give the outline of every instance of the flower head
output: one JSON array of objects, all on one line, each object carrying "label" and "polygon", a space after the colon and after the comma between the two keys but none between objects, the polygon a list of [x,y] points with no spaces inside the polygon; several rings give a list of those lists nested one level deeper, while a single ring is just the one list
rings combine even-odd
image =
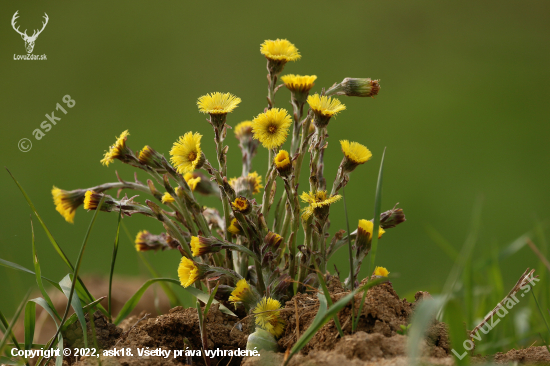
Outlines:
[{"label": "flower head", "polygon": [[232,112],[238,105],[242,100],[230,93],[224,93],[214,92],[216,93],[207,94],[199,98],[197,102],[198,107],[200,112],[204,113],[213,114],[226,114]]},{"label": "flower head", "polygon": [[265,237],[264,240],[267,244],[269,246],[274,249],[278,249],[283,242],[283,237],[276,233],[271,231],[269,231]]},{"label": "flower head", "polygon": [[[363,219],[359,220],[357,232],[356,242],[356,246],[358,251],[365,251],[367,254],[370,250],[372,241],[374,225],[372,221]],[[379,237],[380,239],[385,232],[383,228],[379,227],[378,239]]]},{"label": "flower head", "polygon": [[76,210],[79,206],[83,204],[85,196],[85,191],[83,190],[66,191],[58,188],[54,186],[51,191],[56,209],[65,219],[68,222],[73,223]]},{"label": "flower head", "polygon": [[183,174],[200,168],[204,164],[205,158],[200,146],[200,143],[202,135],[198,133],[187,132],[184,136],[181,136],[177,142],[175,142],[170,152],[171,157],[171,161],[175,166],[178,173]]},{"label": "flower head", "polygon": [[175,202],[175,200],[170,193],[166,192],[165,192],[161,199],[162,203],[166,204],[169,203]]},{"label": "flower head", "polygon": [[236,211],[245,215],[250,213],[252,210],[252,206],[250,202],[247,198],[243,196],[239,196],[232,202],[231,203],[232,208]]},{"label": "flower head", "polygon": [[128,130],[125,130],[117,139],[114,145],[110,146],[109,151],[105,152],[104,157],[101,161],[103,165],[107,166],[111,163],[116,159],[125,160],[126,155],[131,154],[131,152],[126,146],[126,141],[129,134]]},{"label": "flower head", "polygon": [[317,77],[318,76],[312,75],[307,75],[303,76],[291,74],[281,76],[281,79],[287,88],[291,91],[293,99],[299,104],[303,104],[308,96],[309,92],[312,88]]},{"label": "flower head", "polygon": [[344,153],[344,158],[342,163],[342,167],[345,172],[352,172],[358,165],[363,164],[369,160],[372,156],[371,151],[366,147],[356,142],[351,142],[351,143],[347,140],[340,140],[342,152]]},{"label": "flower head", "polygon": [[194,261],[186,257],[182,257],[178,269],[178,275],[181,285],[186,288],[192,285],[200,276],[200,270]]},{"label": "flower head", "polygon": [[265,148],[272,149],[280,147],[286,140],[288,133],[288,129],[293,122],[285,109],[272,108],[266,112],[258,115],[253,121],[253,128],[254,138],[260,141]]},{"label": "flower head", "polygon": [[274,161],[275,167],[281,176],[288,176],[292,170],[292,163],[288,152],[284,150],[280,150],[276,156],[275,155]]},{"label": "flower head", "polygon": [[280,302],[276,300],[269,297],[263,297],[252,312],[255,314],[255,323],[261,328],[268,331],[275,336],[279,336],[283,333],[284,329],[284,322],[280,316],[280,310],[281,306]]},{"label": "flower head", "polygon": [[164,157],[156,151],[149,146],[147,144],[139,153],[138,160],[142,165],[146,165],[154,168],[161,171],[165,171],[165,168],[163,166],[163,161]]},{"label": "flower head", "polygon": [[87,190],[85,194],[84,205],[84,209],[89,210],[96,210],[103,196],[102,194],[94,192],[95,191]]},{"label": "flower head", "polygon": [[331,117],[342,111],[346,109],[345,105],[342,104],[338,99],[332,98],[325,96],[320,96],[319,94],[309,95],[307,101],[310,107],[314,113],[314,118],[313,122],[317,128],[322,128],[327,126]]},{"label": "flower head", "polygon": [[202,178],[199,176],[194,177],[193,173],[189,172],[184,174],[184,179],[187,183],[192,192],[193,191],[196,189],[197,184],[201,182]]},{"label": "flower head", "polygon": [[313,213],[320,220],[325,220],[328,215],[329,207],[332,203],[336,202],[341,199],[340,195],[331,196],[327,198],[327,192],[320,190],[314,193],[310,191],[309,193],[303,192],[300,197],[304,203],[308,203],[310,205],[303,209],[302,218],[306,221]]},{"label": "flower head", "polygon": [[346,78],[340,83],[336,84],[327,90],[326,93],[328,95],[344,95],[348,96],[369,97],[373,97],[378,94],[380,89],[379,80],[372,80],[369,78]]},{"label": "flower head", "polygon": [[190,243],[191,250],[194,257],[199,256],[206,254],[206,250],[204,250],[207,246],[202,243],[201,242],[199,238],[200,237],[192,236]]},{"label": "flower head", "polygon": [[246,281],[245,279],[240,279],[236,284],[236,286],[232,292],[228,300],[234,304],[236,309],[237,305],[236,302],[244,302],[252,297],[252,292],[250,286]]},{"label": "flower head", "polygon": [[154,250],[155,251],[160,250],[173,249],[177,248],[180,243],[169,235],[165,233],[161,233],[160,235],[155,235],[145,230],[138,232],[135,241],[135,247],[138,252],[141,252]]},{"label": "flower head", "polygon": [[267,40],[262,43],[261,48],[261,54],[265,56],[269,60],[277,61],[285,63],[291,61],[295,61],[301,58],[301,56],[298,51],[294,44],[285,39],[278,39],[274,40]]},{"label": "flower head", "polygon": [[247,177],[243,177],[233,178],[229,180],[229,184],[235,191],[237,196],[243,196],[251,199],[253,195],[259,193],[263,187],[262,183],[262,178],[257,172],[249,173]]},{"label": "flower head", "polygon": [[243,121],[235,126],[234,130],[235,136],[237,139],[241,140],[242,138],[249,137],[251,138],[253,134],[252,131],[253,122],[251,121]]},{"label": "flower head", "polygon": [[375,269],[374,274],[375,276],[386,277],[388,276],[390,272],[384,267],[378,267],[378,265]]},{"label": "flower head", "polygon": [[228,232],[234,235],[237,235],[241,233],[242,229],[236,218],[231,219],[231,223],[227,230],[228,230]]}]

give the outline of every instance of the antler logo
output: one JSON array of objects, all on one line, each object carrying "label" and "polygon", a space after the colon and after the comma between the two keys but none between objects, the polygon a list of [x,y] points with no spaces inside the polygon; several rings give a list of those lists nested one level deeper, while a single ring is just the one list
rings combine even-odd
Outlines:
[{"label": "antler logo", "polygon": [[29,37],[26,33],[27,29],[23,32],[19,31],[19,25],[16,29],[16,20],[19,16],[18,17],[18,12],[17,10],[12,19],[11,23],[13,28],[16,32],[20,34],[25,43],[26,52],[31,54],[34,48],[35,42],[40,33],[43,31],[47,24],[49,19],[46,13],[44,17],[46,21],[41,24],[43,24],[42,29],[38,31],[34,30],[33,34]]}]

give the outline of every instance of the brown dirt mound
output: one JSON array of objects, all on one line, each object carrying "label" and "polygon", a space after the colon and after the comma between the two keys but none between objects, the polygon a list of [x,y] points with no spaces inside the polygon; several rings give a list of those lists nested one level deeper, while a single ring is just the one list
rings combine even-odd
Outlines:
[{"label": "brown dirt mound", "polygon": [[525,365],[550,365],[550,353],[547,348],[543,346],[537,347],[531,347],[524,349],[517,350],[513,349],[505,353],[500,352],[495,355],[494,360],[497,364],[503,364],[507,363],[518,362]]},{"label": "brown dirt mound", "polygon": [[[368,290],[361,313],[356,331],[361,332],[379,334],[385,337],[392,337],[397,335],[397,331],[401,329],[400,325],[407,325],[414,306],[405,299],[400,299],[392,286],[391,282],[387,282]],[[285,304],[285,310],[282,315],[287,324],[285,332],[278,342],[282,351],[292,347],[304,330],[310,326],[319,308],[319,302],[316,295],[308,294],[298,294]],[[303,349],[302,353],[307,355],[312,350],[318,350],[329,351],[334,349],[339,339],[339,334],[333,319],[323,327]],[[446,327],[441,323],[436,323],[430,330],[428,337],[432,346],[431,355],[435,357],[446,357],[450,350]],[[339,320],[345,335],[350,335],[352,330],[351,317],[352,307],[351,303],[338,313]],[[338,280],[334,279],[328,283],[332,301],[336,302],[350,292],[343,290]],[[355,296],[355,311],[358,311],[363,295],[362,291]],[[425,296],[419,296],[420,300]]]}]

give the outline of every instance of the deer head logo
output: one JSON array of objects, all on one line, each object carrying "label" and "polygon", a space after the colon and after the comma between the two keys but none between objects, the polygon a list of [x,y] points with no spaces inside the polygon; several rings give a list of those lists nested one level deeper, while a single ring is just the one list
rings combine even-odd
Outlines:
[{"label": "deer head logo", "polygon": [[19,16],[18,17],[18,12],[17,10],[12,19],[11,23],[13,28],[16,32],[20,34],[25,43],[26,52],[31,54],[34,48],[35,42],[40,33],[43,31],[47,24],[49,19],[46,13],[44,17],[46,21],[41,24],[43,24],[42,29],[38,31],[34,30],[33,34],[29,37],[26,33],[27,29],[23,32],[19,31],[19,25],[16,29],[16,20]]}]

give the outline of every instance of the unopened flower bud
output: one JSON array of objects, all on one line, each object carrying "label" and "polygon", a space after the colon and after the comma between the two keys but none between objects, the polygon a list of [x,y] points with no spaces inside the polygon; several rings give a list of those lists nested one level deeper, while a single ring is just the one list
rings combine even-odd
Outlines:
[{"label": "unopened flower bud", "polygon": [[277,170],[280,176],[285,177],[289,176],[292,171],[292,163],[288,152],[284,150],[280,150],[274,159],[274,163]]},{"label": "unopened flower bud", "polygon": [[343,95],[350,96],[369,97],[373,97],[377,95],[380,89],[379,80],[372,80],[369,78],[346,78],[340,83],[336,84],[332,87],[326,91],[326,95]]},{"label": "unopened flower bud", "polygon": [[233,209],[238,212],[244,215],[245,215],[249,214],[252,210],[252,206],[250,202],[247,198],[243,196],[239,196],[232,202],[231,203]]},{"label": "unopened flower bud", "polygon": [[380,216],[380,226],[385,229],[393,228],[406,220],[403,210],[400,208],[394,208],[393,209],[382,213]]}]

